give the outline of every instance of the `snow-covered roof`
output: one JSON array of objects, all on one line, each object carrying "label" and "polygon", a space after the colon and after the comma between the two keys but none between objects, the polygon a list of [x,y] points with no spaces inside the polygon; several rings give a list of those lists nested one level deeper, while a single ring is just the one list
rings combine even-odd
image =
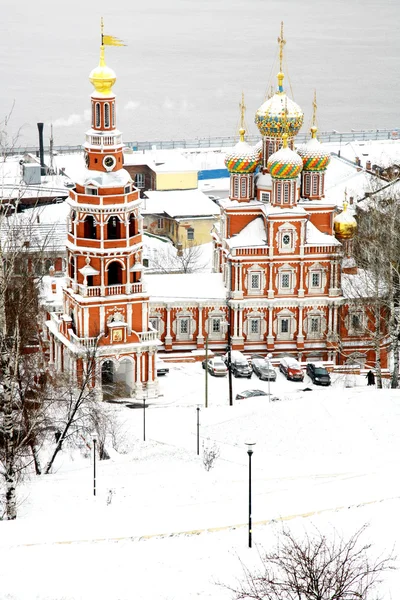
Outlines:
[{"label": "snow-covered roof", "polygon": [[318,245],[341,246],[340,242],[332,235],[327,234],[320,231],[315,225],[308,221],[306,224],[306,244],[313,245]]},{"label": "snow-covered roof", "polygon": [[362,167],[365,167],[367,161],[371,161],[372,165],[376,164],[382,167],[386,167],[395,163],[400,164],[400,140],[382,140],[370,141],[366,141],[353,141],[341,146],[340,151],[341,155],[351,161],[355,161],[356,156],[360,159]]},{"label": "snow-covered roof", "polygon": [[219,273],[193,273],[189,274],[165,274],[145,275],[144,279],[150,298],[150,302],[161,300],[204,299],[209,299],[226,300],[226,292],[223,282],[223,276]]},{"label": "snow-covered roof", "polygon": [[146,165],[156,173],[181,172],[192,172],[198,170],[191,162],[176,150],[151,150],[153,151],[137,152],[124,152],[124,165],[129,166]]},{"label": "snow-covered roof", "polygon": [[365,192],[370,190],[372,181],[376,181],[376,177],[368,173],[363,169],[361,170],[354,164],[340,158],[333,156],[326,172],[325,179],[325,201],[334,203],[339,206],[342,206],[346,196],[348,202],[350,197],[353,197],[355,202],[365,196]]},{"label": "snow-covered roof", "polygon": [[264,219],[261,217],[257,217],[249,223],[236,235],[227,240],[228,247],[234,248],[238,247],[265,246],[267,243],[267,235],[264,223]]},{"label": "snow-covered roof", "polygon": [[69,180],[61,175],[51,175],[41,176],[39,184],[26,184],[23,178],[23,174],[21,161],[26,159],[26,164],[39,165],[33,158],[28,161],[26,157],[19,155],[0,159],[0,198],[5,200],[14,199],[19,199],[22,203],[25,198],[33,198],[67,196],[68,190],[64,184]]},{"label": "snow-covered roof", "polygon": [[268,173],[262,174],[264,173],[258,173],[255,178],[256,184],[258,188],[270,188],[272,185],[272,178],[270,174]]},{"label": "snow-covered roof", "polygon": [[147,199],[144,200],[142,208],[142,214],[164,214],[171,217],[196,216],[220,216],[220,208],[205,194],[196,188],[190,190],[158,191],[146,191]]}]

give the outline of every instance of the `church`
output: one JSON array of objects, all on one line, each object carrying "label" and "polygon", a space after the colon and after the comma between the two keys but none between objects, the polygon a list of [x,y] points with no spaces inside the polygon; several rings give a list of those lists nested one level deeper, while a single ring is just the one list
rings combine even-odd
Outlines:
[{"label": "church", "polygon": [[[357,277],[357,270],[350,256],[357,223],[346,207],[338,215],[336,205],[324,200],[325,173],[329,168],[330,154],[318,140],[315,102],[309,142],[296,148],[296,137],[303,123],[303,111],[285,92],[283,66],[284,33],[281,29],[276,91],[256,110],[255,121],[261,136],[259,144],[252,146],[245,141],[244,102],[242,97],[240,138],[236,146],[227,153],[225,163],[230,175],[230,197],[222,203],[220,220],[213,228],[213,273],[146,275],[143,259],[143,223],[140,192],[123,166],[123,138],[116,125],[115,72],[106,65],[104,43],[100,48],[100,61],[89,77],[94,89],[91,95],[91,128],[86,132],[81,176],[69,192],[68,205],[67,273],[59,303],[48,311],[46,325],[50,363],[56,372],[67,371],[78,377],[90,352],[95,352],[98,371],[93,383],[101,394],[106,382],[122,385],[126,394],[139,399],[157,397],[158,389],[155,360],[158,351],[165,355],[203,357],[206,344],[214,352],[224,353],[227,347],[247,353],[295,356],[300,361],[319,360],[341,365],[351,362],[373,365],[376,359],[370,328],[368,306],[343,294],[343,278]],[[383,345],[380,357],[382,367],[387,367],[387,350]],[[49,292],[56,294],[54,282]]]}]

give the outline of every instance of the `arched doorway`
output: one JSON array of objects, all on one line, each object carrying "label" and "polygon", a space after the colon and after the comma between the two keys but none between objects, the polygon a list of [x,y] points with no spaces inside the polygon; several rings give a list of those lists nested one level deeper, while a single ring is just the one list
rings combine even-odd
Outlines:
[{"label": "arched doorway", "polygon": [[115,368],[114,364],[112,360],[107,360],[102,363],[101,370],[101,381],[103,396],[106,400],[114,397],[115,393],[114,386],[115,388]]},{"label": "arched doorway", "polygon": [[120,263],[116,261],[112,261],[108,266],[108,286],[122,284],[122,267]]}]

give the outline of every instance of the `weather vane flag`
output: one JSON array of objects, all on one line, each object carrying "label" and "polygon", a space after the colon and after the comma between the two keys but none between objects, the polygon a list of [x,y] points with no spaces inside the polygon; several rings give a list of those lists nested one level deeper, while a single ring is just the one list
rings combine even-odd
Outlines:
[{"label": "weather vane flag", "polygon": [[101,45],[103,46],[107,45],[108,46],[126,46],[126,45],[123,41],[116,37],[109,35],[105,35],[104,33],[104,29],[103,18],[101,18]]}]

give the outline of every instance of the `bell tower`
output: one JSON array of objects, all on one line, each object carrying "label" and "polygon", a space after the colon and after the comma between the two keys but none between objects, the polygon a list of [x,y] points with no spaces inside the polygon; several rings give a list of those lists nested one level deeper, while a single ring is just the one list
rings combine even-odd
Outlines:
[{"label": "bell tower", "polygon": [[62,342],[57,354],[54,347],[53,360],[59,369],[69,368],[74,373],[74,363],[81,361],[85,351],[97,346],[96,357],[99,368],[95,385],[100,387],[106,379],[108,385],[117,384],[127,395],[139,398],[157,395],[157,382],[155,364],[155,354],[158,343],[157,333],[148,322],[148,297],[142,278],[142,220],[139,210],[141,202],[139,191],[135,188],[129,174],[123,167],[123,148],[121,132],[116,128],[116,101],[112,88],[116,81],[116,74],[105,63],[105,38],[116,40],[102,33],[99,64],[90,74],[89,78],[94,88],[91,96],[92,122],[85,139],[85,162],[81,175],[67,201],[70,208],[68,223],[67,254],[68,267],[66,287],[63,292],[63,314],[58,323],[58,340]]}]

